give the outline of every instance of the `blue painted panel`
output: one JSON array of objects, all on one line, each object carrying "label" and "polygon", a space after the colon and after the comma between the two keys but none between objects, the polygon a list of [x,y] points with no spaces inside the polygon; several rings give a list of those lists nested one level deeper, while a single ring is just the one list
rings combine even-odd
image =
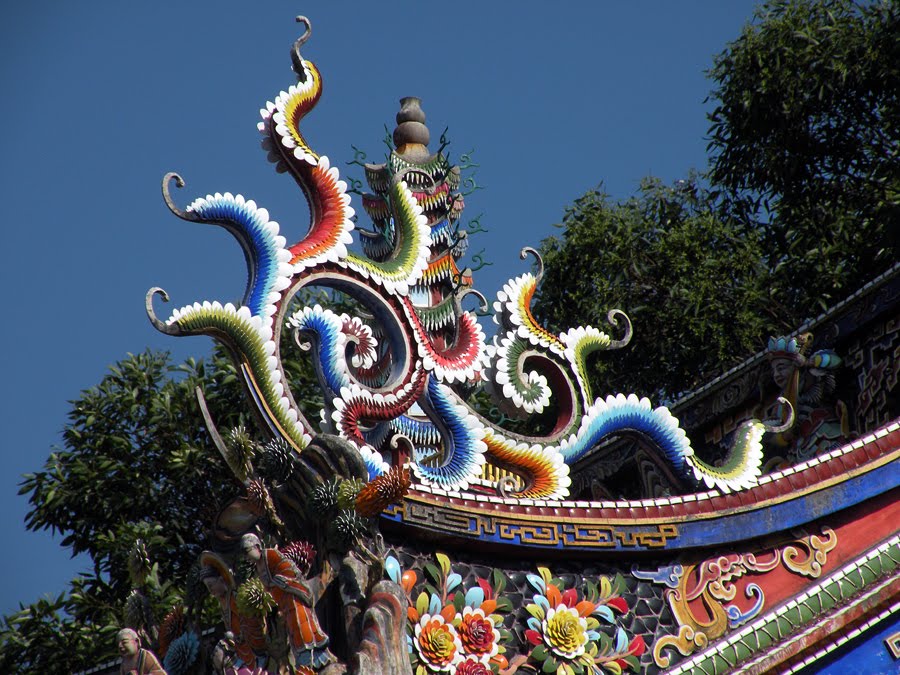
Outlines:
[{"label": "blue painted panel", "polygon": [[[674,523],[663,518],[654,524],[609,524],[602,521],[571,523],[561,523],[549,518],[538,521],[516,521],[514,515],[457,513],[452,528],[442,527],[440,523],[409,522],[411,526],[503,545],[539,549],[559,549],[576,548],[583,551],[673,550],[726,544],[756,538],[803,525],[876,497],[900,486],[900,459],[881,467],[801,498],[714,519],[700,519]],[[389,509],[383,518],[403,523],[402,509]]]},{"label": "blue painted panel", "polygon": [[715,545],[762,536],[798,526],[837,512],[884,493],[900,485],[900,461],[894,461],[887,465],[828,488],[801,498],[711,521],[691,521],[679,525],[679,536],[674,543],[674,548]]},{"label": "blue painted panel", "polygon": [[900,675],[900,661],[893,658],[885,643],[886,638],[900,630],[900,616],[896,613],[871,627],[860,635],[846,643],[830,654],[799,672],[803,675],[846,675],[850,673],[857,675]]}]

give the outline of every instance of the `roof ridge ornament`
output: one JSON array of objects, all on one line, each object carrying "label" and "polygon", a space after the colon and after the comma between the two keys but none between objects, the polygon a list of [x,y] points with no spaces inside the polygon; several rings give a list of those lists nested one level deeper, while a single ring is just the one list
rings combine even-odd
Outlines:
[{"label": "roof ridge ornament", "polygon": [[[174,311],[166,323],[156,318],[150,300],[163,290],[152,288],[147,298],[148,315],[156,328],[172,335],[209,335],[226,344],[236,357],[244,383],[270,437],[283,439],[299,456],[318,433],[337,434],[356,446],[372,479],[408,462],[418,486],[556,500],[569,496],[570,466],[604,441],[624,432],[641,436],[688,486],[702,484],[726,492],[754,486],[761,471],[761,438],[767,427],[759,419],[740,424],[725,462],[718,467],[698,457],[680,424],[667,408],[632,394],[591,395],[585,366],[590,353],[625,347],[632,336],[631,322],[621,309],[608,312],[609,324],[626,329],[619,340],[590,325],[555,334],[538,324],[529,306],[542,276],[541,256],[530,246],[521,251],[536,257],[537,273],[526,272],[508,281],[492,303],[498,333],[489,343],[474,313],[461,310],[461,300],[474,289],[471,269],[458,266],[469,241],[459,223],[464,204],[459,191],[461,170],[445,156],[446,139],[434,155],[427,151],[430,135],[419,98],[403,97],[393,137],[395,147],[385,164],[364,166],[371,191],[361,198],[375,231],[360,230],[363,254],[352,250],[355,215],[347,185],[328,157],[317,153],[302,133],[302,121],[314,108],[322,92],[322,77],[315,65],[300,54],[313,29],[308,17],[296,17],[305,29],[292,45],[291,55],[298,82],[261,109],[263,146],[277,170],[291,174],[309,200],[310,228],[291,244],[291,222],[285,228],[252,200],[230,193],[207,195],[180,209],[169,194],[170,183],[185,184],[178,174],[165,174],[162,192],[167,205],[180,218],[226,227],[242,245],[249,269],[247,288],[240,303],[195,303]],[[294,396],[282,360],[282,332],[289,327],[302,334],[316,363],[325,403],[321,421],[313,421]],[[521,418],[541,414],[554,418],[546,431],[525,435],[493,420],[470,402],[470,393],[483,387],[505,414]],[[357,317],[319,306],[298,308],[292,302],[302,290],[325,287],[342,292],[359,304]],[[390,441],[400,434],[411,440],[398,446]]]}]

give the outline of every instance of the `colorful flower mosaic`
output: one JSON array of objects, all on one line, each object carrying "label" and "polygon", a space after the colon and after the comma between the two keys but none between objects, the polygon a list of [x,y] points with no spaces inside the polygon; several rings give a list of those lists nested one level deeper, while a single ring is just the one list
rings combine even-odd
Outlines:
[{"label": "colorful flower mosaic", "polygon": [[565,675],[604,673],[640,672],[640,658],[647,646],[641,636],[630,638],[620,622],[629,612],[629,605],[622,596],[625,581],[620,575],[612,578],[601,576],[585,580],[583,592],[552,576],[548,568],[538,567],[538,574],[526,574],[528,586],[535,592],[530,601],[515,612],[509,597],[504,595],[509,580],[496,569],[490,579],[479,578],[465,589],[461,575],[453,570],[448,556],[437,553],[437,564],[426,562],[422,578],[413,570],[402,571],[396,557],[387,558],[386,571],[406,591],[410,605],[408,611],[408,647],[416,675],[447,672],[455,675],[494,673],[510,675],[529,665],[543,672]]},{"label": "colorful flower mosaic", "polygon": [[505,653],[510,634],[503,625],[504,615],[513,610],[509,600],[500,596],[508,582],[502,573],[495,571],[490,580],[480,578],[468,588],[464,588],[460,574],[453,572],[449,558],[441,553],[436,553],[437,565],[428,562],[424,567],[423,589],[414,597],[414,589],[420,580],[415,570],[402,571],[396,557],[387,557],[386,568],[389,577],[404,588],[409,598],[408,623],[410,656],[417,675],[446,672],[457,675],[495,673],[509,665]]},{"label": "colorful flower mosaic", "polygon": [[532,647],[528,655],[529,660],[539,665],[542,672],[563,675],[607,672],[640,671],[639,658],[646,648],[643,638],[639,636],[629,641],[627,633],[617,623],[616,617],[628,612],[628,605],[620,595],[625,584],[619,575],[612,582],[603,575],[596,581],[586,581],[586,591],[583,595],[574,588],[566,588],[563,581],[553,577],[547,568],[539,567],[539,575],[528,575],[528,582],[537,592],[526,608],[530,615],[525,637]]}]

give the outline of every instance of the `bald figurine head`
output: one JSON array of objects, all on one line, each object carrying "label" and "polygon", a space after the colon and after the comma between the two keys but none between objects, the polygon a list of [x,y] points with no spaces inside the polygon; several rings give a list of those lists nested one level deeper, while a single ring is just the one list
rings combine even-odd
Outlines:
[{"label": "bald figurine head", "polygon": [[130,628],[124,628],[117,633],[117,645],[119,653],[122,657],[133,656],[137,654],[140,648],[140,639],[136,632]]},{"label": "bald figurine head", "polygon": [[261,559],[263,547],[261,542],[255,534],[249,533],[241,536],[240,544],[242,551],[246,557],[255,562]]}]

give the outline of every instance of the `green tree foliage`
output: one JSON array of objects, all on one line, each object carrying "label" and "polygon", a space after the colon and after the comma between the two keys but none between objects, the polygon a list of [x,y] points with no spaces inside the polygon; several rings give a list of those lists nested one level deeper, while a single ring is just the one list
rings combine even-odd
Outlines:
[{"label": "green tree foliage", "polygon": [[591,325],[610,331],[605,314],[612,308],[623,308],[634,323],[634,339],[626,349],[593,358],[592,364],[596,394],[634,391],[667,401],[697,385],[722,366],[731,363],[743,353],[756,347],[767,322],[765,292],[756,281],[762,270],[760,243],[734,220],[720,218],[711,196],[692,181],[682,181],[672,188],[653,181],[646,181],[637,197],[616,204],[598,189],[588,192],[566,211],[561,227],[562,235],[544,240],[541,250],[546,269],[534,312],[556,332],[577,325]]},{"label": "green tree foliage", "polygon": [[709,191],[700,190],[693,181],[670,189],[650,180],[636,198],[616,204],[596,190],[579,199],[564,215],[562,237],[547,240],[543,247],[547,272],[536,306],[536,313],[557,330],[583,322],[601,326],[606,310],[617,305],[634,317],[636,338],[627,351],[596,359],[597,391],[623,390],[654,394],[670,400],[763,346],[766,335],[791,330],[850,294],[896,262],[900,249],[900,9],[898,2],[855,3],[849,0],[781,0],[763,5],[738,37],[716,59],[709,75],[713,81],[709,172],[702,178]]},{"label": "green tree foliage", "polygon": [[32,508],[25,522],[29,529],[50,529],[64,534],[62,543],[76,553],[88,552],[101,572],[109,574],[113,586],[129,583],[125,558],[119,559],[119,536],[131,536],[113,526],[122,524],[133,530],[135,523],[160,521],[150,514],[166,514],[169,528],[163,535],[169,545],[164,553],[166,572],[185,573],[191,562],[191,551],[180,551],[180,546],[196,547],[195,536],[210,521],[202,511],[234,490],[234,484],[209,446],[194,394],[195,386],[206,386],[210,405],[218,409],[238,411],[244,408],[234,371],[229,362],[220,356],[208,364],[191,360],[178,367],[170,363],[167,354],[146,352],[117,363],[97,386],[83,392],[73,404],[63,436],[65,450],[51,454],[43,471],[25,476],[20,492],[28,495]]},{"label": "green tree foliage", "polygon": [[132,587],[128,570],[128,554],[137,539],[143,539],[156,566],[148,588],[158,619],[181,597],[183,584],[204,543],[200,533],[206,531],[218,507],[240,490],[209,440],[193,391],[201,385],[217,423],[227,426],[241,422],[240,411],[246,410],[233,365],[218,352],[208,363],[190,360],[180,365],[172,364],[167,354],[147,351],[118,362],[96,387],[86,390],[73,404],[63,436],[64,448],[52,453],[41,471],[25,476],[19,493],[28,494],[31,508],[25,524],[32,530],[48,529],[63,535],[62,544],[90,557],[92,569],[74,580],[66,593],[52,600],[41,600],[4,618],[0,630],[0,672],[72,672],[115,657],[115,632],[123,620],[126,599]]},{"label": "green tree foliage", "polygon": [[900,5],[896,2],[859,3],[852,0],[785,0],[765,4],[757,11],[755,20],[716,59],[709,76],[716,83],[711,98],[716,106],[710,116],[711,183],[751,217],[763,218],[764,247],[782,300],[794,317],[810,316],[845,297],[897,260],[900,217]]},{"label": "green tree foliage", "polygon": [[[128,357],[114,365],[100,382],[73,401],[63,433],[63,448],[52,452],[41,471],[24,476],[19,492],[29,496],[30,510],[25,523],[30,530],[49,530],[62,535],[62,544],[77,554],[88,554],[92,568],[71,582],[68,591],[52,599],[42,599],[0,619],[0,673],[74,672],[116,657],[114,633],[125,621],[127,601],[134,584],[129,571],[129,555],[136,541],[144,542],[152,567],[144,589],[158,622],[174,604],[185,602],[185,587],[193,565],[206,544],[205,536],[219,508],[243,491],[210,439],[194,393],[200,386],[217,427],[224,431],[241,425],[254,429],[234,365],[223,349],[216,348],[208,361],[190,359],[182,364],[174,364],[167,353],[149,351]],[[282,341],[283,363],[295,399],[304,410],[320,410],[322,399],[309,354],[302,355],[288,331]],[[313,303],[324,299],[312,294],[299,300]],[[337,298],[341,310],[347,303]]]}]

